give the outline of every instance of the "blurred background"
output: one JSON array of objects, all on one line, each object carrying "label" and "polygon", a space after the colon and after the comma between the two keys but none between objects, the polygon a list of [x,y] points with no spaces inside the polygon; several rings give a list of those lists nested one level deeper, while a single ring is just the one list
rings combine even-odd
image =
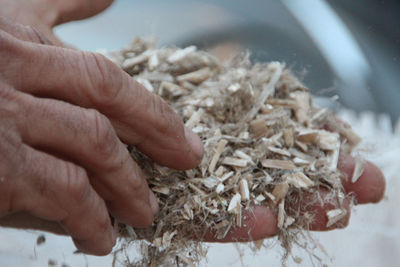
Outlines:
[{"label": "blurred background", "polygon": [[[170,45],[185,46],[194,44],[200,48],[209,50],[225,58],[244,50],[252,52],[252,61],[285,61],[317,97],[317,103],[335,109],[341,117],[348,121],[363,138],[364,142],[360,149],[365,157],[380,166],[387,177],[387,190],[385,200],[379,204],[355,208],[350,226],[344,230],[314,234],[313,237],[325,247],[327,254],[319,250],[318,254],[322,261],[330,266],[398,266],[400,259],[400,214],[398,207],[400,197],[396,190],[400,190],[400,127],[398,122],[400,110],[400,2],[396,0],[367,0],[359,1],[337,0],[281,0],[221,0],[217,1],[205,0],[152,0],[148,1],[130,0],[116,0],[112,6],[101,14],[88,20],[69,23],[56,28],[56,33],[64,41],[81,49],[95,51],[99,49],[118,50],[125,46],[136,36],[157,36],[159,46]],[[49,259],[53,259],[58,267],[65,263],[71,266],[111,266],[112,257],[92,257],[73,254],[74,248],[70,239],[46,234],[47,242],[40,247],[34,246],[38,232],[24,232],[0,229],[0,266],[47,266]],[[233,245],[211,245],[208,260],[203,262],[201,266],[279,266],[282,252],[274,239],[270,239],[268,248],[255,254],[245,246],[240,249]],[[318,261],[301,252],[295,252],[304,259],[300,265],[289,260],[289,266],[319,266]]]},{"label": "blurred background", "polygon": [[303,79],[304,83],[318,95],[331,96],[336,94],[343,105],[357,111],[367,110],[388,113],[394,122],[400,115],[400,74],[400,2],[396,0],[366,0],[360,1],[332,0],[328,1],[312,0],[301,1],[289,0],[283,1],[249,0],[204,0],[200,1],[190,0],[154,0],[148,1],[118,0],[105,12],[91,19],[60,26],[55,30],[63,39],[81,49],[94,50],[101,48],[116,50],[129,43],[134,36],[157,36],[159,46],[170,45],[184,46],[194,44],[203,49],[210,49],[217,46],[223,46],[229,49],[247,49],[251,51],[253,60],[266,61],[277,60],[286,62]]}]

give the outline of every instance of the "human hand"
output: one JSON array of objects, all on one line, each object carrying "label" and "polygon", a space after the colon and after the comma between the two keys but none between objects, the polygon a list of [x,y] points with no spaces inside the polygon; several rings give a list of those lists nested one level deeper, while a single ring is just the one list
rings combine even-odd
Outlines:
[{"label": "human hand", "polygon": [[[252,239],[255,240],[271,236],[276,234],[278,230],[276,226],[276,216],[271,210],[264,207],[257,206],[250,212],[245,215],[244,225],[247,227],[234,229],[224,240],[216,240],[211,233],[205,237],[207,241],[223,241],[227,242],[236,241],[244,241]],[[377,202],[382,198],[385,186],[383,175],[376,167],[370,163],[367,167],[363,176],[354,184],[344,181],[344,186],[347,193],[353,193],[358,203],[364,203]],[[349,219],[350,213],[343,219],[328,229],[326,225],[327,220],[325,211],[334,208],[331,205],[325,204],[321,206],[314,206],[311,212],[316,212],[315,223],[311,225],[311,230],[329,230],[347,225]],[[347,160],[342,160],[339,168],[345,173],[351,176],[354,163],[352,159],[347,158]],[[37,221],[37,228],[51,229],[56,232],[63,231],[58,228],[56,224]],[[25,36],[25,40],[34,39],[38,40],[42,38],[31,38],[29,34]],[[344,204],[349,210],[349,200]],[[46,23],[46,27],[51,28],[52,24]],[[35,222],[30,221],[31,225]],[[25,218],[23,215],[20,219]],[[54,41],[52,43],[58,43]]]},{"label": "human hand", "polygon": [[[72,50],[49,45],[40,33],[0,18],[0,218],[2,225],[41,228],[66,233],[72,237],[78,249],[89,254],[101,255],[109,253],[115,242],[115,238],[108,211],[120,221],[135,227],[144,227],[150,225],[158,208],[155,197],[149,189],[142,172],[130,156],[123,142],[131,144],[160,164],[179,169],[194,168],[202,157],[202,146],[198,137],[185,128],[179,116],[160,98],[152,94],[108,60],[99,54]],[[40,222],[58,222],[35,225],[36,221],[21,221],[27,215],[40,218]]]}]

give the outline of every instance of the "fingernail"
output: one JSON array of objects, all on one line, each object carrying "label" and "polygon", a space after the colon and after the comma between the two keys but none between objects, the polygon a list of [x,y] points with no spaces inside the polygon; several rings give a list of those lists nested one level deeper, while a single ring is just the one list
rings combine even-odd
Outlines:
[{"label": "fingernail", "polygon": [[149,200],[152,211],[154,216],[156,216],[159,210],[159,206],[156,198],[154,194],[150,189],[149,191]]},{"label": "fingernail", "polygon": [[192,149],[192,150],[198,159],[201,159],[203,156],[204,151],[203,149],[203,145],[199,136],[192,132],[192,131],[185,127],[184,130],[185,137]]}]

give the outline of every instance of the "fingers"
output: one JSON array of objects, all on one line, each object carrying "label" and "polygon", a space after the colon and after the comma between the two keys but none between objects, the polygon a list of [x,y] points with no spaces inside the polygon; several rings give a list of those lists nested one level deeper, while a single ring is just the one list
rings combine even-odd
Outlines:
[{"label": "fingers", "polygon": [[71,163],[61,160],[42,152],[33,149],[24,145],[22,149],[25,157],[24,162],[22,162],[23,169],[14,186],[14,191],[13,201],[10,206],[16,211],[26,211],[35,216],[45,219],[59,222],[68,234],[72,237],[77,248],[88,253],[98,255],[104,255],[110,252],[115,242],[115,236],[106,207],[104,202],[91,187],[87,175],[83,169]]},{"label": "fingers", "polygon": [[276,216],[273,210],[267,207],[263,206],[253,206],[250,210],[246,211],[242,216],[242,227],[235,227],[229,231],[229,233],[222,239],[217,239],[214,232],[209,232],[201,239],[206,242],[241,242],[253,240],[257,240],[265,238],[274,236],[278,233],[277,220]]},{"label": "fingers", "polygon": [[21,115],[18,126],[23,142],[42,150],[51,152],[74,162],[88,171],[91,183],[96,190],[106,202],[112,214],[121,221],[135,227],[144,227],[151,224],[158,209],[157,202],[153,194],[149,189],[143,174],[138,166],[132,159],[127,149],[119,140],[108,119],[95,110],[89,110],[77,107],[60,101],[45,99],[37,99],[24,94],[26,99],[24,103],[24,111]]},{"label": "fingers", "polygon": [[366,162],[363,173],[360,177],[355,183],[351,182],[351,178],[355,167],[355,159],[348,155],[344,155],[339,158],[338,168],[343,172],[345,176],[342,183],[346,192],[354,194],[357,204],[372,203],[377,203],[383,198],[385,190],[385,180],[384,176],[382,172],[377,166],[372,163],[368,161]]},{"label": "fingers", "polygon": [[[321,190],[318,194],[318,196],[314,194],[304,195],[300,198],[298,195],[293,197],[290,202],[285,208],[287,214],[295,218],[301,217],[306,218],[309,222],[293,222],[303,226],[306,226],[307,230],[316,231],[326,231],[339,228],[343,228],[347,226],[350,218],[350,199],[345,199],[340,205],[330,196],[328,192]],[[235,227],[229,232],[225,238],[221,239],[217,239],[214,232],[208,232],[202,239],[207,242],[241,242],[252,241],[275,236],[279,230],[277,224],[277,215],[271,208],[264,206],[252,206],[250,210],[245,211],[245,213],[242,217],[242,227]],[[333,224],[328,226],[327,211],[331,210],[341,208],[347,211],[345,216]]]},{"label": "fingers", "polygon": [[144,153],[160,164],[177,169],[195,168],[201,159],[203,151],[200,139],[193,133],[185,128],[179,116],[159,97],[152,94],[112,63],[101,55],[93,53],[87,53],[54,47],[48,47],[20,45],[14,55],[14,61],[21,63],[13,65],[18,76],[13,78],[16,89],[35,95],[60,99],[81,106],[98,110],[110,119],[120,138],[127,143],[135,145]]},{"label": "fingers", "polygon": [[[303,194],[301,199],[299,196],[293,196],[289,206],[286,206],[286,212],[293,217],[297,214],[310,219],[309,230],[316,231],[324,231],[346,227],[350,219],[352,199],[348,198],[344,199],[342,203],[338,203],[326,190],[322,189],[316,194]],[[350,182],[350,177],[352,177],[355,165],[355,159],[348,155],[343,155],[340,159],[338,168],[347,176],[342,181],[346,193],[351,195],[357,203],[362,204],[379,202],[383,197],[385,189],[385,180],[383,175],[377,166],[370,162],[366,163],[364,171],[358,180],[354,183]],[[256,206],[246,213],[246,221],[243,227],[233,229],[223,240],[218,240],[212,232],[208,233],[204,236],[205,241],[214,242],[249,241],[269,237],[277,233],[278,230],[276,226],[277,222],[276,214],[270,208],[263,206]],[[346,210],[345,216],[332,225],[328,226],[328,222],[327,211],[339,208]]]},{"label": "fingers", "polygon": [[[307,227],[307,230],[316,231],[326,231],[345,227],[349,224],[351,209],[350,211],[351,201],[350,197],[342,200],[338,200],[335,194],[321,188],[317,193],[307,193],[291,195],[291,200],[285,208],[288,215],[295,218],[301,216],[305,221],[300,223],[306,223],[303,227]],[[329,223],[328,225],[329,219],[326,212],[337,209],[345,210],[345,215],[340,219],[331,225]]]}]

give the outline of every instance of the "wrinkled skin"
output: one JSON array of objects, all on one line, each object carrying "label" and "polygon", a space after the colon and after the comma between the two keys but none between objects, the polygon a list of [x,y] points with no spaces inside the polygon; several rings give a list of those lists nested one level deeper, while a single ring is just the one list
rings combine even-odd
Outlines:
[{"label": "wrinkled skin", "polygon": [[[184,127],[182,121],[162,99],[150,93],[107,59],[96,53],[78,51],[63,44],[53,33],[52,28],[58,24],[91,16],[101,11],[112,3],[108,0],[0,0],[0,211],[0,225],[12,227],[39,229],[70,235],[78,249],[89,254],[104,255],[110,252],[115,243],[115,234],[111,225],[109,212],[120,221],[135,227],[145,227],[151,224],[158,210],[157,202],[137,164],[131,158],[124,143],[131,144],[160,164],[180,170],[193,168],[199,164],[203,153],[203,149],[199,138]],[[224,240],[215,240],[211,232],[204,238],[208,241],[243,241],[273,236],[277,233],[276,216],[273,211],[265,207],[256,206],[244,217],[244,227],[232,230]],[[342,181],[346,192],[353,195],[357,203],[375,203],[382,199],[385,187],[384,177],[379,169],[372,163],[368,163],[363,174],[356,183]],[[350,214],[334,225],[327,229],[325,212],[333,205],[318,202],[309,209],[316,214],[311,230],[328,230],[347,226]],[[339,168],[350,177],[354,168],[354,161],[349,155],[340,159]],[[349,209],[350,200],[343,204]]]}]

